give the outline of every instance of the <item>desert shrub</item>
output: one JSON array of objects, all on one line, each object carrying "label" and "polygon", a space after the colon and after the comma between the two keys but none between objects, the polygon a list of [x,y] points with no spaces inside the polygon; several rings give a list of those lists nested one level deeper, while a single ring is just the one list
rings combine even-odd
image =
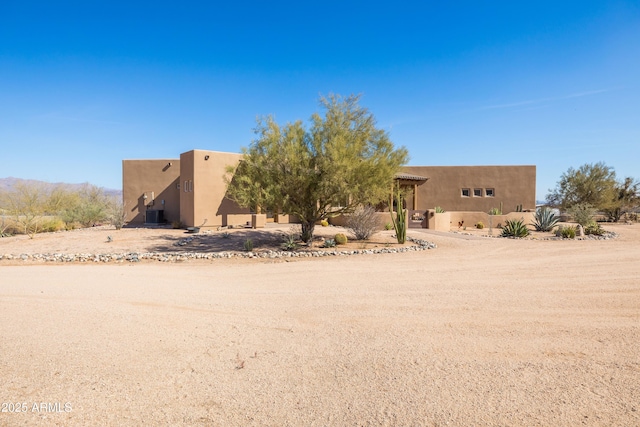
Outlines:
[{"label": "desert shrub", "polygon": [[59,218],[43,218],[40,222],[39,232],[54,232],[64,230],[66,229],[66,224]]},{"label": "desert shrub", "polygon": [[530,232],[523,220],[507,220],[504,225],[502,229],[502,237],[513,237],[520,238],[527,237],[530,233]]},{"label": "desert shrub", "polygon": [[106,213],[106,218],[108,222],[118,230],[119,230],[125,225],[126,221],[127,212],[125,208],[125,205],[119,197],[115,197],[108,200],[105,207]]},{"label": "desert shrub", "polygon": [[336,246],[336,241],[333,239],[326,239],[323,244],[323,247],[326,248],[331,248]]},{"label": "desert shrub", "polygon": [[598,236],[602,235],[606,232],[605,231],[597,222],[593,221],[592,222],[585,227],[584,226],[584,231],[585,235],[598,235]]},{"label": "desert shrub", "polygon": [[393,229],[393,224],[391,223],[386,223],[384,228],[388,231]]},{"label": "desert shrub", "polygon": [[588,226],[593,220],[593,215],[595,214],[595,210],[592,205],[586,204],[577,204],[570,208],[569,211],[573,217],[574,221],[583,226],[584,227]]},{"label": "desert shrub", "polygon": [[566,238],[573,239],[576,237],[576,228],[573,226],[567,226],[565,227],[560,227],[560,235],[562,238]]},{"label": "desert shrub", "polygon": [[552,209],[545,207],[543,207],[536,210],[534,217],[534,221],[531,225],[538,231],[545,232],[551,231],[556,225],[559,222],[560,218],[553,213]]},{"label": "desert shrub", "polygon": [[248,252],[249,252],[253,251],[254,245],[252,239],[248,238],[250,239],[246,239],[244,243],[244,250]]},{"label": "desert shrub", "polygon": [[15,224],[14,221],[2,215],[0,218],[0,237],[9,237],[17,233],[17,229]]},{"label": "desert shrub", "polygon": [[377,231],[378,227],[378,219],[374,208],[370,206],[361,206],[356,208],[354,212],[347,217],[346,228],[350,229],[354,235],[356,240],[367,240],[371,235]]},{"label": "desert shrub", "polygon": [[229,239],[231,237],[231,233],[227,232],[223,232],[221,235],[222,238],[225,239]]},{"label": "desert shrub", "polygon": [[342,245],[346,244],[348,240],[346,235],[342,233],[339,233],[335,235],[334,239],[337,245]]},{"label": "desert shrub", "polygon": [[[65,223],[78,223],[85,227],[90,227],[109,219],[109,200],[105,195],[103,189],[88,184],[79,191],[73,194],[65,201],[64,206],[60,206],[60,216]],[[124,206],[122,206],[122,211],[124,211]]]},{"label": "desert shrub", "polygon": [[439,206],[434,207],[435,213],[445,213],[446,211],[442,208]]},{"label": "desert shrub", "polygon": [[489,212],[487,213],[490,215],[502,215],[502,211],[498,208],[491,208]]},{"label": "desert shrub", "polygon": [[329,225],[328,221],[326,220],[321,220],[320,223],[322,227],[328,227]]},{"label": "desert shrub", "polygon": [[484,228],[484,224],[482,222],[478,222],[476,225],[477,230],[478,229],[482,229]]},{"label": "desert shrub", "polygon": [[172,221],[172,228],[175,229],[181,229],[185,226],[183,222],[179,220],[176,220]]}]

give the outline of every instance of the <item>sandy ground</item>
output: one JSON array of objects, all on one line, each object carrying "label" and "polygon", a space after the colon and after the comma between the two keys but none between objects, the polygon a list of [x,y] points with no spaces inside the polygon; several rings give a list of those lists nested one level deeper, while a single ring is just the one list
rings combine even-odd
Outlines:
[{"label": "sandy ground", "polygon": [[[581,425],[640,426],[640,225],[604,227],[619,232],[620,238],[607,241],[554,241],[495,239],[443,233],[409,232],[437,243],[439,249],[412,253],[279,261],[233,259],[183,263],[19,265],[0,264],[0,382],[0,425],[119,426],[177,425],[230,426],[358,426],[381,425],[424,426],[460,425],[571,426]],[[76,242],[57,242],[71,251],[84,245],[79,237]],[[0,253],[21,252],[3,242]]]},{"label": "sandy ground", "polygon": [[[167,227],[153,228],[126,228],[118,230],[108,226],[53,233],[38,234],[31,238],[25,235],[19,235],[0,239],[0,254],[67,253],[89,253],[93,254],[133,252],[199,252],[244,251],[244,242],[248,239],[252,240],[255,252],[274,250],[280,250],[285,236],[291,233],[299,235],[300,231],[299,225],[289,225],[270,224],[264,229],[245,229],[241,228],[203,231],[197,234],[191,234],[184,230]],[[346,250],[355,249],[370,249],[384,247],[391,245],[398,246],[393,231],[383,231],[375,234],[369,241],[349,240],[348,244],[337,248]],[[336,233],[342,233],[351,236],[349,231],[342,227],[326,227],[316,226],[314,233],[314,241],[311,248],[302,247],[298,250],[318,250],[323,244],[323,239],[334,238]],[[228,232],[228,239],[222,236]],[[185,241],[189,243],[182,245],[178,244]]]}]

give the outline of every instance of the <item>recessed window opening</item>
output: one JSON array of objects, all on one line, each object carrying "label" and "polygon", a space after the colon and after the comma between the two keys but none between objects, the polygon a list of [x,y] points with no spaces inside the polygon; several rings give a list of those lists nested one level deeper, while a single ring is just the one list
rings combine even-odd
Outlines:
[{"label": "recessed window opening", "polygon": [[480,188],[474,188],[473,193],[474,197],[482,197],[482,189]]},{"label": "recessed window opening", "polygon": [[495,192],[493,188],[486,188],[485,191],[485,196],[488,197],[493,197],[495,196]]},{"label": "recessed window opening", "polygon": [[470,197],[470,189],[468,188],[462,188],[461,192],[461,196],[464,197]]}]

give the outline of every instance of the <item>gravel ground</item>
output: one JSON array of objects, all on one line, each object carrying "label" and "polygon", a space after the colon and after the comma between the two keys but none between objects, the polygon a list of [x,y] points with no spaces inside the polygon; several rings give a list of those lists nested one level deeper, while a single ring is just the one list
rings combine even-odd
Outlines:
[{"label": "gravel ground", "polygon": [[[352,257],[285,260],[223,259],[182,263],[62,264],[0,263],[0,426],[174,425],[272,426],[463,425],[625,426],[640,424],[640,225],[605,226],[619,235],[617,239],[570,241],[494,239],[410,230],[412,236],[437,243],[437,250]],[[58,235],[53,243],[45,238],[0,240],[0,253],[43,252],[56,249],[67,252],[96,251],[96,245],[121,245],[129,251],[153,241],[153,232],[125,243],[114,233],[111,244],[93,231]],[[167,243],[158,237],[157,248]]]}]

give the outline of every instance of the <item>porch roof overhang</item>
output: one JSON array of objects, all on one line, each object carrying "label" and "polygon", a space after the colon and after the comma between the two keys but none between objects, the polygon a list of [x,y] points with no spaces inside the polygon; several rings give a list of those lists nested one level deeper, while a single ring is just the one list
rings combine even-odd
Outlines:
[{"label": "porch roof overhang", "polygon": [[405,173],[399,172],[401,173],[396,173],[394,176],[394,180],[403,181],[409,181],[413,184],[416,185],[420,185],[427,181],[430,178],[421,176]]}]

